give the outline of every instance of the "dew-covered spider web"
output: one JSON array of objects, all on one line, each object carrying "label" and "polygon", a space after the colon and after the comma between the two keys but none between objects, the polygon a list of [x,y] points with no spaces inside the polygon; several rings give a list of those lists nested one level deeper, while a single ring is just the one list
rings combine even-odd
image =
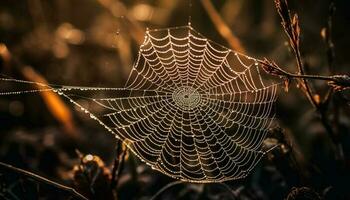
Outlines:
[{"label": "dew-covered spider web", "polygon": [[[77,87],[50,85],[35,83],[41,87],[40,91],[51,90],[67,98],[74,104],[79,107],[126,144],[133,153],[152,168],[176,179],[193,182],[217,182],[245,178],[266,152],[262,148],[262,143],[274,118],[274,103],[276,99],[277,84],[267,82],[262,76],[258,60],[226,48],[204,37],[190,26],[185,26],[165,29],[148,30],[139,51],[138,57],[132,69],[124,88],[103,88]],[[13,92],[2,92],[1,95],[39,91],[37,90],[28,90]],[[15,81],[21,83],[34,83],[30,82],[3,78],[2,80]],[[78,99],[83,99],[85,103],[81,103]]]}]

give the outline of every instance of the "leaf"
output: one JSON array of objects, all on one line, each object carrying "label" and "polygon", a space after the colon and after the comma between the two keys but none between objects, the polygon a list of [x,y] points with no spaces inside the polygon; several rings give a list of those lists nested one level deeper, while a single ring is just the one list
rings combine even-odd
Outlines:
[{"label": "leaf", "polygon": [[293,37],[295,43],[299,46],[300,38],[300,31],[301,33],[299,24],[298,15],[296,14],[294,14],[292,21],[292,25],[293,35],[294,39]]},{"label": "leaf", "polygon": [[284,88],[285,92],[288,92],[289,90],[289,88],[291,80],[289,78],[285,78],[284,83],[285,87]]}]

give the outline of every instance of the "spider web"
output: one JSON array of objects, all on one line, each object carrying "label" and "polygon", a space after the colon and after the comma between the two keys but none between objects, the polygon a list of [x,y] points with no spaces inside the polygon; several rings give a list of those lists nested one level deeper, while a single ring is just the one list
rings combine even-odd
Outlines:
[{"label": "spider web", "polygon": [[[132,69],[124,88],[98,88],[49,85],[12,79],[1,79],[25,83],[33,83],[39,85],[44,89],[0,93],[0,95],[51,90],[67,98],[74,104],[79,107],[125,143],[134,154],[154,169],[174,178],[185,181],[202,183],[209,182],[219,182],[246,177],[266,152],[262,148],[262,143],[274,118],[273,106],[276,99],[277,84],[267,83],[260,73],[258,60],[236,52],[222,46],[204,37],[190,26],[163,29],[147,30],[144,41],[140,48],[138,57]],[[77,101],[77,99],[85,99],[85,105]]]}]

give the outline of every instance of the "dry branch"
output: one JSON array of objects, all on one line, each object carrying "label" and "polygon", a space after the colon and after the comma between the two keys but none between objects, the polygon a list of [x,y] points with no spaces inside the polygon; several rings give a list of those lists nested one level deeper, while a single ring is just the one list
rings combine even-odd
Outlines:
[{"label": "dry branch", "polygon": [[89,199],[85,197],[74,189],[72,188],[61,184],[48,179],[31,172],[18,168],[8,164],[4,163],[0,161],[0,167],[6,168],[7,169],[18,173],[28,177],[37,181],[43,183],[50,185],[57,188],[68,192],[72,195],[80,199],[87,200]]},{"label": "dry branch", "polygon": [[[296,59],[297,65],[298,70],[299,74],[304,75],[305,73],[304,67],[302,61],[300,50],[300,35],[301,31],[300,29],[298,15],[294,14],[292,18],[292,16],[289,9],[288,4],[286,0],[275,0],[275,5],[278,13],[281,19],[281,23],[283,27],[285,32],[289,39],[289,43],[292,49]],[[318,104],[318,103],[314,97],[313,92],[307,80],[303,78],[301,78],[300,82],[306,96],[314,107],[317,108]]]}]

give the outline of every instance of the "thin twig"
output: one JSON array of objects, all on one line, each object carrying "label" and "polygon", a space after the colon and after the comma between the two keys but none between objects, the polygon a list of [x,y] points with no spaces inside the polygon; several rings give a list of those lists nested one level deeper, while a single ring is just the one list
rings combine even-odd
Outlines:
[{"label": "thin twig", "polygon": [[19,168],[13,166],[2,162],[0,160],[0,167],[1,167],[14,171],[18,173],[29,177],[38,181],[52,186],[68,192],[72,194],[74,196],[80,199],[88,200],[89,199],[85,197],[74,189],[72,188],[61,184],[48,179],[33,173]]},{"label": "thin twig", "polygon": [[[305,93],[307,97],[313,106],[316,108],[318,107],[318,103],[315,99],[311,88],[306,78],[298,77],[302,79],[301,80],[303,86],[305,90]],[[300,75],[304,75],[305,74],[304,70],[305,71],[302,63],[301,58],[299,47],[298,48],[295,52],[297,63],[297,64],[299,71]]]},{"label": "thin twig", "polygon": [[[334,151],[337,158],[342,158],[342,149],[337,135],[335,135],[333,128],[330,124],[327,116],[327,112],[329,103],[329,99],[334,90],[342,90],[350,88],[350,77],[346,75],[319,76],[309,75],[305,75],[305,72],[301,57],[300,48],[300,35],[301,31],[299,25],[298,15],[294,14],[292,18],[290,12],[288,5],[287,0],[275,0],[276,7],[281,19],[281,23],[285,32],[289,39],[289,43],[294,53],[299,74],[293,74],[285,71],[278,67],[275,63],[267,61],[268,60],[263,61],[262,65],[267,72],[275,75],[282,76],[287,79],[286,83],[289,83],[290,78],[297,78],[302,84],[303,90],[305,94],[318,113],[322,124],[335,145]],[[322,31],[321,34],[328,45],[328,62],[331,72],[333,69],[333,61],[334,57],[333,46],[331,35],[332,16],[334,11],[334,5],[331,3],[330,12],[328,19],[328,27]],[[308,79],[315,79],[328,81],[328,84],[333,87],[328,91],[326,96],[323,101],[316,99],[314,94],[307,80]]]},{"label": "thin twig", "polygon": [[335,75],[327,76],[317,75],[297,74],[291,73],[286,71],[281,68],[276,64],[266,59],[262,60],[257,60],[257,62],[261,64],[264,70],[268,73],[272,75],[279,76],[288,79],[310,79],[328,81],[331,85],[335,85],[341,87],[350,87],[350,77],[347,75]]},{"label": "thin twig", "polygon": [[240,41],[237,36],[235,36],[231,30],[226,24],[217,11],[210,0],[201,0],[201,2],[203,6],[207,12],[210,18],[215,26],[217,30],[223,38],[225,38],[233,50],[235,50],[239,52],[244,53],[246,52]]},{"label": "thin twig", "polygon": [[[333,0],[331,0],[329,7],[327,22],[327,25],[321,31],[321,35],[326,45],[327,61],[329,70],[331,74],[334,74],[334,67],[335,53],[332,33],[333,21],[334,14],[336,9]],[[332,95],[332,90],[328,90],[327,94],[324,99],[324,102],[329,102],[329,100]]]},{"label": "thin twig", "polygon": [[[298,15],[294,13],[293,17],[292,17],[286,0],[275,0],[275,3],[277,11],[280,16],[281,20],[281,23],[283,27],[285,32],[289,39],[289,43],[292,49],[296,59],[297,67],[298,70],[301,75],[305,74],[305,72],[301,57],[300,48],[300,35],[301,31],[300,29]],[[304,92],[306,96],[312,105],[317,109],[318,105],[318,103],[315,99],[312,91],[307,80],[303,78],[302,77],[300,81],[304,89]]]},{"label": "thin twig", "polygon": [[121,144],[120,140],[118,140],[116,146],[116,153],[113,165],[112,172],[112,176],[110,185],[112,189],[115,187],[117,183],[116,182],[116,175],[119,164],[119,158],[121,150]]},{"label": "thin twig", "polygon": [[120,159],[120,163],[117,171],[116,178],[118,181],[120,176],[120,175],[124,167],[126,154],[127,154],[127,148],[124,148],[120,156],[121,157]]},{"label": "thin twig", "polygon": [[327,59],[328,66],[329,70],[333,75],[334,71],[334,67],[335,53],[333,39],[332,33],[333,21],[334,14],[336,9],[333,0],[331,0],[329,7],[327,22],[326,27],[324,27],[321,31],[321,35],[326,45]]},{"label": "thin twig", "polygon": [[[350,88],[350,77],[347,75],[336,75],[328,76],[314,75],[296,74],[290,73],[282,69],[273,62],[271,62],[266,59],[264,60],[257,60],[261,65],[266,72],[272,75],[278,76],[283,78],[289,81],[291,79],[309,79],[322,80],[327,81],[329,85],[333,86],[332,90],[344,90]],[[341,159],[343,156],[342,147],[340,146],[339,139],[335,134],[333,129],[329,123],[326,113],[327,108],[325,106],[329,102],[321,102],[316,104],[316,109],[320,116],[321,123],[323,125],[332,141],[335,145],[334,149],[337,158]],[[327,99],[329,100],[329,96]]]},{"label": "thin twig", "polygon": [[[320,116],[320,120],[336,147],[335,148],[336,158],[339,159],[343,159],[343,151],[338,137],[335,133],[332,126],[331,125],[327,116],[327,112],[330,99],[333,93],[333,89],[338,89],[349,88],[349,83],[344,83],[348,86],[345,86],[330,88],[327,93],[323,100],[315,104],[317,110]],[[327,44],[327,58],[329,69],[332,74],[334,73],[334,68],[333,63],[335,55],[334,48],[334,43],[333,45],[331,30],[332,32],[332,21],[335,9],[335,7],[334,2],[331,2],[329,8],[329,12],[327,24],[327,27],[321,31],[321,36],[323,31],[324,31],[324,39]],[[331,85],[336,82],[336,81],[331,80]],[[315,99],[313,98],[313,99],[315,103]],[[349,79],[348,76],[347,79]]]},{"label": "thin twig", "polygon": [[116,151],[116,155],[114,161],[113,167],[112,170],[111,187],[113,189],[115,188],[118,182],[119,178],[119,177],[124,166],[125,161],[126,149],[123,149],[123,145],[121,141],[119,139],[117,144]]}]

